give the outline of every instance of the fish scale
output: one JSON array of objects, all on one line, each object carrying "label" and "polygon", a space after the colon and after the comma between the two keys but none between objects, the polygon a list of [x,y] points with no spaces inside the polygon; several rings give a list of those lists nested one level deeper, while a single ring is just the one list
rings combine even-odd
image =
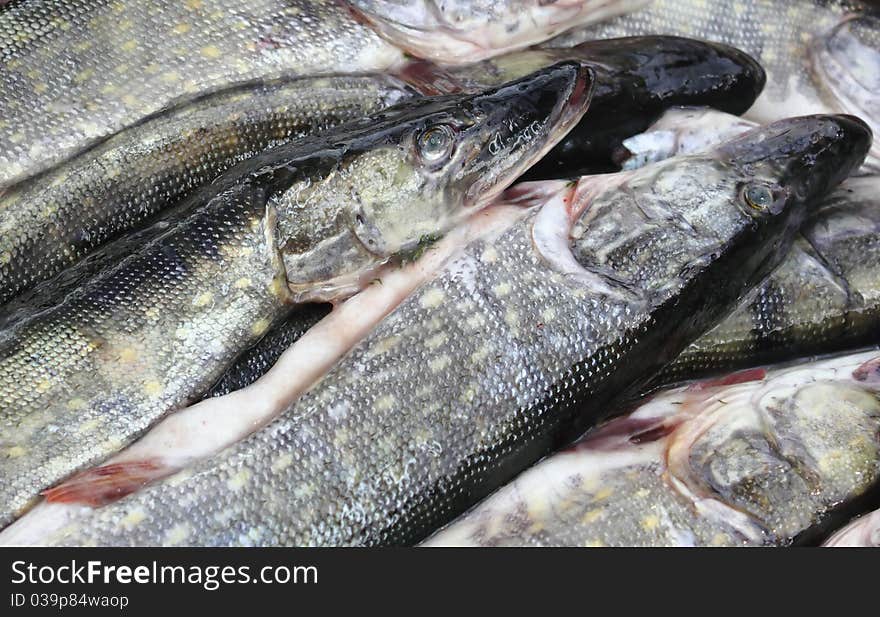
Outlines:
[{"label": "fish scale", "polygon": [[[419,246],[425,234],[443,235],[464,215],[480,209],[579,120],[590,100],[593,74],[579,63],[560,63],[499,87],[476,93],[414,100],[299,141],[283,144],[243,161],[191,196],[189,202],[154,226],[145,241],[108,255],[98,273],[70,290],[55,304],[16,320],[0,332],[0,474],[13,480],[0,487],[0,524],[10,522],[47,490],[79,469],[102,460],[120,450],[166,414],[199,400],[237,357],[302,302],[340,300],[363,288],[382,266],[392,267]],[[442,131],[447,137],[444,150],[427,165],[424,137]],[[295,233],[305,240],[290,248],[287,241]],[[538,127],[526,135],[519,126]]]},{"label": "fish scale", "polygon": [[[608,403],[637,386],[722,315],[743,289],[755,284],[781,257],[804,214],[800,208],[813,191],[825,190],[863,160],[870,139],[864,125],[850,119],[804,118],[757,131],[706,156],[670,160],[626,177],[624,189],[615,186],[591,198],[585,186],[583,203],[569,187],[498,235],[469,245],[442,273],[408,298],[312,388],[271,423],[218,454],[107,506],[83,513],[47,541],[60,544],[331,545],[410,544],[422,538],[600,418]],[[803,187],[804,173],[797,152],[810,160],[811,188],[771,216],[756,218],[739,204],[741,183],[758,175]],[[603,258],[621,212],[659,217],[642,222],[645,239],[632,234],[626,259]],[[577,220],[555,223],[554,212],[571,212],[570,198],[586,210],[569,248],[567,228]],[[591,256],[587,269],[548,251],[554,237],[572,257]],[[646,266],[654,246],[672,247],[667,264]],[[766,165],[752,163],[745,177],[737,162],[763,151],[772,159]],[[666,237],[653,237],[657,224],[674,214],[689,225],[666,226]]]},{"label": "fish scale", "polygon": [[260,0],[244,3],[231,0],[165,0],[142,2],[135,0],[22,0],[0,11],[0,110],[0,189],[43,170],[123,128],[183,100],[241,82],[287,76],[386,69],[402,59],[402,53],[351,18],[343,4],[335,1]]},{"label": "fish scale", "polygon": [[194,189],[210,182],[229,167],[269,147],[367,115],[416,94],[394,79],[374,75],[280,80],[243,85],[188,103],[119,133],[94,148],[54,168],[33,181],[22,183],[0,194],[0,306],[36,284],[74,264],[114,238],[145,225],[156,214],[175,205]]}]

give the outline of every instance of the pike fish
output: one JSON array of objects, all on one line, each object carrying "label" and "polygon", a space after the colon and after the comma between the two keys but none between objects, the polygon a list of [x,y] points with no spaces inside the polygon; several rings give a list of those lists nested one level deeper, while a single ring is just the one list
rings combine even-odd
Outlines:
[{"label": "pike fish", "polygon": [[[647,37],[587,44],[562,52],[520,52],[460,69],[445,71],[427,62],[409,61],[399,72],[403,81],[380,74],[290,79],[239,86],[199,98],[119,132],[101,144],[52,168],[36,179],[10,188],[0,201],[0,306],[97,250],[114,237],[125,235],[177,203],[183,196],[210,181],[229,166],[272,145],[326,128],[421,94],[453,90],[476,91],[519,78],[568,58],[589,63],[599,74],[592,112],[529,174],[534,177],[566,175],[573,170],[590,174],[615,168],[612,156],[623,139],[645,129],[669,105],[708,105],[737,114],[748,108],[762,89],[764,74],[758,65],[746,55],[724,46],[670,37]],[[7,315],[45,304],[28,297],[4,307]],[[64,290],[49,294],[51,303]]]},{"label": "pike fish", "polygon": [[[733,314],[691,345],[657,377],[655,385],[671,383],[756,365],[783,362],[810,355],[821,355],[880,344],[880,175],[849,178],[820,204],[815,214],[808,220],[785,260],[764,283],[749,294]],[[668,111],[649,131],[624,141],[624,168],[635,168],[649,161],[661,160],[669,156],[696,153],[753,128],[754,124],[740,118],[710,110],[681,109]]]},{"label": "pike fish", "polygon": [[[405,54],[394,33],[386,29],[380,37],[350,3],[337,0],[156,0],[16,0],[0,12],[0,189],[40,172],[121,130],[183,101],[243,82],[305,75],[386,71],[404,60]],[[606,13],[605,1],[574,0],[548,5],[538,0],[495,0],[470,7],[464,31],[482,30],[491,22],[498,35],[487,43],[484,56],[529,43]],[[444,36],[444,48],[435,50],[430,42],[425,48],[440,61],[460,59],[459,46]],[[412,5],[429,8],[434,2],[395,2],[392,17]],[[440,23],[427,25],[424,40],[443,27]],[[522,11],[542,14],[542,21],[523,19]]]},{"label": "pike fish", "polygon": [[701,156],[671,159],[630,175],[597,177],[575,184],[558,182],[556,195],[540,208],[514,217],[493,235],[470,243],[443,271],[408,297],[310,390],[271,423],[213,457],[106,506],[86,512],[43,542],[64,544],[315,545],[409,544],[419,541],[546,454],[578,435],[608,412],[610,403],[645,380],[724,314],[743,291],[760,281],[785,253],[810,204],[863,162],[871,136],[863,122],[842,115],[791,119],[755,131]]},{"label": "pike fish", "polygon": [[272,324],[284,319],[298,302],[338,300],[368,284],[382,265],[415,258],[425,245],[465,217],[489,203],[583,115],[593,87],[588,68],[576,63],[562,63],[483,93],[416,100],[304,140],[274,148],[235,166],[193,198],[200,203],[160,234],[68,295],[62,303],[0,332],[0,475],[7,479],[0,490],[0,521],[9,522],[43,491],[81,467],[99,461],[126,445],[164,414],[198,399],[222,374],[236,356],[259,339]]},{"label": "pike fish", "polygon": [[152,118],[51,169],[34,181],[21,183],[0,195],[0,306],[20,294],[84,258],[109,241],[143,225],[147,220],[180,201],[186,194],[216,178],[229,167],[272,146],[370,114],[414,96],[415,92],[395,79],[378,75],[291,79],[245,85],[214,94]]},{"label": "pike fish", "polygon": [[880,380],[876,371],[880,359],[874,351],[769,370],[756,369],[663,392],[641,403],[634,411],[597,428],[571,447],[540,462],[425,543],[429,546],[708,546],[786,545],[806,538],[845,504],[865,497],[880,482]]},{"label": "pike fish", "polygon": [[471,65],[443,70],[426,63],[408,63],[401,72],[407,80],[429,89],[437,84],[451,84],[466,88],[492,85],[519,77],[553,62],[570,58],[587,63],[597,72],[597,86],[591,110],[572,132],[529,172],[527,178],[540,179],[566,177],[619,170],[618,154],[623,140],[645,131],[666,111],[676,106],[703,106],[731,114],[741,114],[750,108],[765,86],[765,72],[754,59],[737,49],[726,45],[670,36],[641,36],[609,40],[589,41],[567,49],[537,49],[511,54]]},{"label": "pike fish", "polygon": [[[585,40],[643,35],[675,35],[720,42],[740,49],[757,59],[767,72],[767,87],[746,116],[758,122],[767,123],[790,115],[820,113],[849,113],[863,118],[877,134],[880,129],[880,7],[858,0],[653,0],[647,7],[597,25],[579,29],[548,43],[552,46],[569,46]],[[880,145],[874,144],[869,163],[874,170],[880,169]]]}]

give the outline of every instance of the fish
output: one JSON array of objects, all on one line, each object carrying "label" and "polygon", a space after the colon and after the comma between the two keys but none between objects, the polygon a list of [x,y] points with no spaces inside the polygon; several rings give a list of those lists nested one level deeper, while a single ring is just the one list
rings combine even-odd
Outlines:
[{"label": "fish", "polygon": [[[794,2],[787,0],[653,0],[647,7],[602,23],[576,29],[547,43],[551,47],[570,46],[588,40],[643,35],[677,35],[718,42],[733,46],[754,57],[767,71],[767,86],[745,117],[763,124],[791,115],[822,113],[844,113],[859,116],[877,133],[880,121],[880,7],[858,0],[806,0]],[[880,170],[880,145],[874,144],[868,164],[875,172]]]},{"label": "fish", "polygon": [[213,456],[112,503],[85,512],[40,543],[120,545],[342,545],[411,544],[421,540],[537,460],[601,420],[612,401],[637,388],[719,318],[744,291],[758,283],[781,258],[815,198],[831,189],[864,160],[870,145],[870,130],[860,120],[845,116],[795,118],[753,131],[704,155],[672,159],[624,175],[596,176],[583,183],[561,182],[540,209],[528,209],[490,237],[470,243],[442,271],[407,297],[307,392],[265,426]]},{"label": "fish", "polygon": [[[113,135],[108,140],[44,172],[39,178],[16,185],[0,198],[0,315],[28,314],[66,294],[55,281],[46,301],[22,294],[98,251],[108,242],[131,233],[157,218],[233,164],[268,147],[425,94],[475,92],[520,78],[567,58],[590,64],[597,72],[594,112],[586,116],[528,175],[533,178],[605,171],[616,168],[612,156],[622,139],[648,127],[660,111],[673,104],[710,105],[738,114],[747,109],[761,90],[764,78],[761,68],[747,56],[727,47],[670,37],[647,37],[589,44],[562,53],[525,51],[458,69],[444,69],[423,61],[408,61],[397,78],[381,74],[294,78],[240,85],[190,101]],[[72,285],[89,274],[77,274]]]},{"label": "fish", "polygon": [[527,47],[544,41],[577,25],[599,22],[646,5],[651,0],[557,0],[550,2],[543,0],[515,0],[504,2],[493,0],[459,0],[438,2],[434,0],[352,0],[351,4],[359,16],[379,33],[412,55],[448,64],[465,64]]},{"label": "fish", "polygon": [[771,546],[796,544],[835,515],[841,504],[862,498],[880,482],[880,380],[866,377],[864,369],[879,362],[877,349],[789,366],[753,369],[664,391],[637,403],[634,410],[594,430],[568,448],[541,461],[424,543],[424,546]]},{"label": "fish", "polygon": [[758,287],[747,295],[732,314],[688,347],[658,375],[654,385],[667,384],[760,365],[790,361],[801,357],[820,356],[880,344],[880,184],[880,176],[867,176],[848,179],[819,205],[815,214],[808,220],[782,264]]},{"label": "fish", "polygon": [[163,415],[198,399],[236,358],[300,303],[341,300],[369,283],[382,266],[411,260],[462,218],[487,205],[583,115],[593,90],[590,68],[569,61],[482,93],[418,99],[297,142],[272,148],[235,166],[193,197],[200,203],[162,233],[67,296],[62,303],[0,331],[0,424],[0,475],[9,479],[0,490],[0,521],[8,523],[47,489],[82,467],[98,462],[125,446]]},{"label": "fish", "polygon": [[[245,82],[299,76],[388,71],[406,60],[404,48],[397,45],[393,33],[376,34],[350,3],[339,0],[255,0],[244,3],[232,0],[87,0],[21,0],[0,11],[0,158],[0,190],[33,176],[120,131],[184,101]],[[590,19],[594,12],[587,0],[573,0],[542,8],[541,13],[555,22],[560,14],[571,27]],[[487,19],[519,19],[512,9],[522,5],[521,1],[503,0],[470,11],[471,27],[480,28]],[[546,25],[523,20],[514,35],[541,38]],[[454,47],[447,56],[441,49],[432,58],[456,60]],[[501,28],[498,53],[508,48]],[[586,7],[572,16],[572,7]]]},{"label": "fish", "polygon": [[549,63],[570,59],[588,63],[597,72],[597,86],[590,112],[544,159],[529,170],[524,179],[534,180],[573,177],[621,170],[619,156],[625,139],[646,131],[665,111],[678,106],[698,106],[738,115],[747,111],[763,91],[766,79],[763,69],[755,59],[735,48],[726,45],[672,36],[646,36],[584,42],[572,48],[536,49],[507,55],[463,67],[440,68],[428,63],[411,62],[401,69],[400,75],[407,81],[428,89],[438,84],[465,89],[492,85],[521,76]]},{"label": "fish", "polygon": [[[821,203],[806,223],[785,260],[763,283],[750,293],[730,316],[692,344],[656,378],[652,388],[763,364],[779,363],[806,356],[823,355],[880,344],[880,276],[880,254],[876,248],[880,221],[880,175],[864,175],[847,179]],[[754,128],[754,122],[705,108],[668,110],[647,132],[623,141],[623,167],[632,169],[671,156],[697,153]]]},{"label": "fish", "polygon": [[198,188],[210,182],[229,167],[272,146],[370,114],[414,97],[415,91],[389,76],[343,76],[290,79],[248,84],[209,95],[166,112],[116,134],[95,147],[56,166],[31,182],[21,183],[0,195],[0,306],[85,258],[107,243],[145,225]]}]

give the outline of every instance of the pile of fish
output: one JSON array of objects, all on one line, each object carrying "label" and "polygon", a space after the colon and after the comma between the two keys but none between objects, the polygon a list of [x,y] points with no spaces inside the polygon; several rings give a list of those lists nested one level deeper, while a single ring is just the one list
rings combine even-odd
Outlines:
[{"label": "pile of fish", "polygon": [[880,7],[866,0],[455,0],[12,0],[0,6],[0,545],[427,545],[465,546],[880,545],[880,141]]}]

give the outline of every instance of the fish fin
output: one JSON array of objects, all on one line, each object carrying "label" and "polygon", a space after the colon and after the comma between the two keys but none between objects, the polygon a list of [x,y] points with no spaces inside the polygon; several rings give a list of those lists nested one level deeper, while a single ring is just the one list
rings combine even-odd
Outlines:
[{"label": "fish fin", "polygon": [[157,461],[143,460],[109,464],[89,469],[76,474],[64,482],[41,493],[49,503],[74,503],[97,507],[111,503],[134,492],[147,483],[167,475],[167,467]]},{"label": "fish fin", "polygon": [[749,382],[758,381],[765,379],[767,373],[765,368],[755,368],[740,371],[727,375],[712,379],[701,381],[690,385],[687,389],[690,391],[700,391],[712,388],[735,385]]}]

